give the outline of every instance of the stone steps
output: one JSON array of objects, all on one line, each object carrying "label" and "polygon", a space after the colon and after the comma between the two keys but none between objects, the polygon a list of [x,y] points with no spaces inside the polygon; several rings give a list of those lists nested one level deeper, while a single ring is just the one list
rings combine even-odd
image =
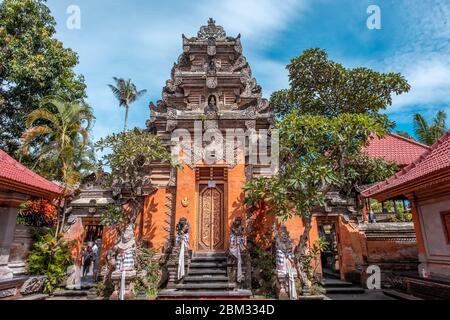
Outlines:
[{"label": "stone steps", "polygon": [[158,299],[162,300],[171,299],[199,299],[203,298],[226,299],[245,299],[249,298],[253,293],[249,290],[238,290],[216,291],[208,291],[204,290],[192,291],[188,291],[172,289],[167,289],[161,291],[158,295]]},{"label": "stone steps", "polygon": [[327,268],[322,269],[323,275],[326,279],[335,279],[340,280],[340,276],[339,273],[333,271]]},{"label": "stone steps", "polygon": [[226,260],[226,253],[224,252],[197,252],[193,254],[193,259],[198,258],[206,257],[221,258],[225,258]]},{"label": "stone steps", "polygon": [[208,269],[215,268],[215,269],[222,268],[226,268],[227,266],[227,264],[226,263],[218,262],[191,262],[191,264],[189,266],[190,269],[199,269],[204,268]]},{"label": "stone steps", "polygon": [[189,276],[185,277],[184,282],[184,283],[199,282],[228,282],[228,278],[227,276],[215,275],[206,275],[202,276]]},{"label": "stone steps", "polygon": [[330,278],[328,277],[323,280],[323,284],[326,291],[326,294],[360,294],[365,293],[365,290],[362,288],[354,285],[350,282],[345,281],[338,279],[334,278],[336,277]]},{"label": "stone steps", "polygon": [[396,290],[388,289],[386,289],[382,291],[386,296],[391,297],[398,300],[424,300],[424,299],[407,294]]},{"label": "stone steps", "polygon": [[175,289],[184,290],[219,290],[234,289],[237,285],[233,283],[224,282],[226,283],[188,283],[178,284]]},{"label": "stone steps", "polygon": [[96,292],[95,288],[91,288],[92,289],[59,289],[53,292],[52,296],[51,296],[45,300],[93,300],[97,298],[98,298]]},{"label": "stone steps", "polygon": [[32,295],[25,296],[17,300],[26,300],[30,301],[39,300],[45,300],[50,296],[47,294],[34,294]]},{"label": "stone steps", "polygon": [[352,283],[340,280],[334,279],[324,279],[323,284],[326,288],[337,288],[348,287],[352,287],[353,285]]},{"label": "stone steps", "polygon": [[89,292],[90,291],[82,290],[56,290],[53,294],[54,297],[60,297],[64,296],[69,297],[76,297],[76,296],[80,297],[84,296],[88,296]]},{"label": "stone steps", "polygon": [[204,268],[200,268],[198,269],[190,269],[188,275],[188,276],[193,275],[213,275],[211,274],[218,275],[226,275],[227,273],[226,269],[214,269],[210,268],[208,269]]},{"label": "stone steps", "polygon": [[191,260],[192,263],[205,262],[213,262],[226,263],[227,259],[226,257],[220,257],[222,256],[217,257],[211,256],[193,256]]},{"label": "stone steps", "polygon": [[250,290],[242,290],[236,289],[237,285],[228,278],[227,271],[227,257],[224,252],[217,253],[215,252],[202,252],[198,253],[194,253],[189,265],[189,270],[183,281],[176,285],[174,289],[170,289],[162,290],[158,295],[158,299],[198,299],[205,298],[218,299],[222,298],[229,299],[249,298],[252,294]]},{"label": "stone steps", "polygon": [[326,292],[326,294],[361,294],[365,293],[365,290],[362,288],[354,286],[350,287],[331,287],[325,288]]}]

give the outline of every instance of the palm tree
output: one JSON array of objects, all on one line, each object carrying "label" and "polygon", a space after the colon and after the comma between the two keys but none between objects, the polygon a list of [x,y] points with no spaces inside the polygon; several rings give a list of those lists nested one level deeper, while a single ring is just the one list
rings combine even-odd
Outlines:
[{"label": "palm tree", "polygon": [[415,114],[414,119],[414,123],[415,133],[419,141],[423,143],[428,145],[432,145],[441,137],[445,134],[446,130],[446,113],[443,111],[439,111],[431,124],[429,124],[421,114]]},{"label": "palm tree", "polygon": [[147,92],[147,90],[142,90],[138,91],[135,85],[131,81],[131,79],[125,80],[121,78],[119,79],[113,76],[114,82],[115,80],[116,85],[108,85],[119,102],[119,106],[124,106],[126,110],[125,115],[125,120],[124,131],[126,131],[127,127],[129,108],[130,104],[134,102]]},{"label": "palm tree", "polygon": [[[86,154],[89,144],[89,131],[94,118],[92,110],[89,106],[76,103],[68,102],[59,97],[48,97],[41,100],[39,108],[31,112],[26,118],[25,124],[28,128],[23,134],[21,138],[21,145],[20,150],[22,154],[27,155],[31,151],[36,158],[36,163],[43,164],[44,169],[53,166],[49,175],[54,175],[60,180],[63,189],[59,198],[59,209],[63,199],[68,195],[68,191],[76,185],[79,181],[81,173],[81,167],[85,166]],[[60,222],[58,213],[57,230],[64,224],[65,214],[65,209],[63,208],[62,220]],[[30,148],[31,142],[35,142],[35,146]]]},{"label": "palm tree", "polygon": [[396,134],[404,137],[411,140],[415,140],[414,137],[413,137],[408,133],[404,131],[400,130],[397,130]]},{"label": "palm tree", "polygon": [[78,157],[77,153],[82,153],[89,144],[89,133],[92,123],[95,118],[92,110],[89,106],[65,101],[59,97],[48,97],[41,100],[40,107],[29,114],[26,118],[25,124],[28,128],[23,134],[21,138],[21,146],[20,150],[22,154],[27,155],[30,150],[30,142],[37,142],[37,146],[33,148],[32,152],[36,158],[37,163],[51,160],[60,162],[59,170],[60,178],[63,183],[69,183],[75,166],[74,159]]}]

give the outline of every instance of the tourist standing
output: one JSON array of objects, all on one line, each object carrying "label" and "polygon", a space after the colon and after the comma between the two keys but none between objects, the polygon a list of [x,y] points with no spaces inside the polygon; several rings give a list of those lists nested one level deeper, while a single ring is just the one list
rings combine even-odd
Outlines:
[{"label": "tourist standing", "polygon": [[98,275],[99,271],[99,245],[101,240],[99,239],[97,239],[94,243],[93,248],[92,246],[93,256],[93,281],[96,282],[97,280]]},{"label": "tourist standing", "polygon": [[93,251],[91,246],[88,246],[86,250],[84,251],[83,256],[83,277],[86,277],[89,272],[89,270],[93,261],[94,255]]}]

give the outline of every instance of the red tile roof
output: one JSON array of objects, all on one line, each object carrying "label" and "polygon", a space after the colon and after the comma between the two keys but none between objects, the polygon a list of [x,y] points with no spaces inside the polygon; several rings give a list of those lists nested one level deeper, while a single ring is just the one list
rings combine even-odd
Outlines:
[{"label": "red tile roof", "polygon": [[371,136],[371,141],[368,147],[367,147],[362,150],[372,157],[380,157],[393,162],[400,166],[406,166],[412,163],[419,158],[422,154],[430,149],[430,147],[420,143],[399,135],[391,133],[388,133],[385,137],[381,139],[374,135]]},{"label": "red tile roof", "polygon": [[8,155],[7,153],[0,149],[0,186],[19,192],[32,195],[46,197],[54,197],[60,193],[61,189],[58,185],[47,180],[18,162]]},{"label": "red tile roof", "polygon": [[395,190],[401,188],[403,189],[417,182],[427,179],[437,180],[446,174],[450,174],[450,129],[446,134],[418,159],[398,173],[385,181],[378,184],[362,193],[363,197],[373,197],[387,192],[391,193],[395,193]]}]

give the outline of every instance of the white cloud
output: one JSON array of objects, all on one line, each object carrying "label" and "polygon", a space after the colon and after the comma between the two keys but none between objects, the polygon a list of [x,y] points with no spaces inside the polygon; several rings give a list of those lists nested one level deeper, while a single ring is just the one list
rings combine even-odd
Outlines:
[{"label": "white cloud", "polygon": [[401,48],[394,55],[383,61],[383,66],[388,70],[402,73],[413,87],[409,93],[394,97],[393,104],[389,111],[393,112],[406,111],[419,105],[426,110],[432,110],[439,106],[450,104],[450,20],[450,3],[432,0],[424,2],[408,1],[403,1],[404,15],[408,17],[409,24],[401,27],[402,42],[397,45]]},{"label": "white cloud", "polygon": [[281,1],[267,0],[245,0],[209,1],[203,0],[197,2],[196,8],[200,16],[206,18],[210,16],[214,18],[218,23],[224,26],[226,31],[231,35],[236,35],[240,32],[243,37],[248,39],[253,42],[266,43],[275,33],[288,27],[293,18],[297,17],[305,12],[311,2],[310,0],[285,0]]},{"label": "white cloud", "polygon": [[393,102],[392,111],[396,111],[409,105],[425,105],[446,103],[450,103],[450,59],[442,56],[441,59],[434,58],[430,59],[425,58],[418,61],[411,61],[410,66],[404,68],[403,73],[408,80],[412,88],[410,92],[394,97]]},{"label": "white cloud", "polygon": [[256,78],[263,89],[263,96],[270,99],[270,95],[275,91],[287,88],[289,84],[288,79],[288,71],[286,70],[286,66],[289,62],[280,62],[272,60],[261,58],[256,58],[249,62],[253,65],[253,76]]}]

